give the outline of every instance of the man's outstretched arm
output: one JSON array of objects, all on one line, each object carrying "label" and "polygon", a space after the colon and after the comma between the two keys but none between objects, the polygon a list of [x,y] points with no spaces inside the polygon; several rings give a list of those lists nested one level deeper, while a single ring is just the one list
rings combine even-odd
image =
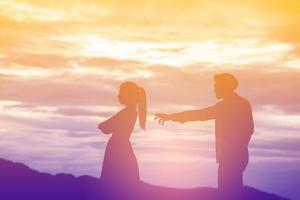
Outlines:
[{"label": "man's outstretched arm", "polygon": [[155,114],[155,119],[158,119],[160,124],[164,124],[165,121],[171,121],[183,123],[189,121],[203,121],[208,120],[215,119],[216,115],[216,109],[215,105],[209,107],[197,110],[192,110],[181,112],[171,114],[167,114],[159,113]]}]

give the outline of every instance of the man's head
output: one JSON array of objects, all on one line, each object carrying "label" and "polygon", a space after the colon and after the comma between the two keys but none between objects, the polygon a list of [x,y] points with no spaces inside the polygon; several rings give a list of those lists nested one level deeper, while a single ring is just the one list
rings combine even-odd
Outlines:
[{"label": "man's head", "polygon": [[236,78],[231,74],[227,73],[223,73],[221,74],[216,74],[213,79],[214,79],[215,83],[214,88],[216,96],[217,99],[221,99],[225,98],[230,95],[234,93],[238,86],[238,82]]}]

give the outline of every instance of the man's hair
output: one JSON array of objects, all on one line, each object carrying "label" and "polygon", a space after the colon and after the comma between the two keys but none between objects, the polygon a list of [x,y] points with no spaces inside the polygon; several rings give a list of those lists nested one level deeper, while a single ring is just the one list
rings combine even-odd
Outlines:
[{"label": "man's hair", "polygon": [[218,74],[214,75],[214,78],[213,78],[216,84],[219,84],[228,89],[234,91],[236,88],[237,90],[238,85],[238,81],[235,77],[235,76],[229,73],[220,73],[222,74]]}]

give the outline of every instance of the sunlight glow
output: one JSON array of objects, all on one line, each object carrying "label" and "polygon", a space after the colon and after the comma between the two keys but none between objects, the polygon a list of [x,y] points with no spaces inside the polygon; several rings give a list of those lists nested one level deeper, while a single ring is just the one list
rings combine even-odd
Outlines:
[{"label": "sunlight glow", "polygon": [[21,66],[19,67],[16,66],[15,68],[0,68],[0,74],[14,76],[16,76],[24,78],[44,77],[49,77],[55,75],[59,75],[60,73],[59,71],[55,70],[38,68],[22,67]]},{"label": "sunlight glow", "polygon": [[6,8],[4,14],[6,14],[14,18],[18,21],[30,20],[47,21],[58,21],[63,19],[68,16],[67,15],[63,15],[63,13],[56,10],[50,9],[48,8],[36,7],[30,4],[20,2],[16,3],[12,1],[7,1],[5,0],[0,2],[0,6],[5,6]]},{"label": "sunlight glow", "polygon": [[166,43],[124,42],[113,41],[95,36],[95,35],[83,36],[83,41],[85,41],[86,45],[82,52],[87,55],[113,57],[120,59],[131,59],[141,61],[152,64],[164,64],[177,67],[185,66],[197,63],[210,63],[216,65],[224,64],[235,65],[247,64],[252,63],[273,62],[277,60],[281,60],[292,48],[289,44],[265,44],[258,40],[242,40],[229,44],[211,40],[198,42],[170,43]]},{"label": "sunlight glow", "polygon": [[[149,78],[153,76],[153,73],[150,71],[146,69],[141,69],[137,68],[131,71],[133,72],[129,73],[125,72],[127,71],[117,70],[112,70],[99,67],[94,67],[76,66],[78,67],[73,67],[68,69],[69,72],[80,75],[96,75],[114,78],[117,80],[123,80],[135,77],[140,77]],[[136,67],[136,66],[137,65],[133,66]]]}]

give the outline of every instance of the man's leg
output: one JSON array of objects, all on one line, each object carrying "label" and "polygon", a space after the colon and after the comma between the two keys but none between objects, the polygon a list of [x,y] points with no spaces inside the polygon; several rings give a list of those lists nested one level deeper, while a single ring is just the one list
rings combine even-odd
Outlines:
[{"label": "man's leg", "polygon": [[218,189],[221,190],[222,190],[223,186],[224,188],[223,174],[222,167],[219,163],[218,168]]},{"label": "man's leg", "polygon": [[218,189],[221,191],[226,191],[228,187],[228,185],[230,185],[229,181],[228,180],[228,173],[225,165],[223,164],[225,163],[219,163],[218,170]]},{"label": "man's leg", "polygon": [[222,199],[234,200],[238,200],[243,199],[242,186],[242,176],[243,172],[239,170],[234,169],[232,166],[219,164],[218,173],[218,188]]},{"label": "man's leg", "polygon": [[220,191],[229,192],[229,193],[234,192],[234,193],[242,190],[243,186],[243,169],[239,168],[237,167],[239,166],[234,166],[223,163],[220,163],[218,167],[218,187]]},{"label": "man's leg", "polygon": [[243,185],[243,170],[241,169],[236,168],[232,174],[232,188],[237,191],[242,191]]}]

